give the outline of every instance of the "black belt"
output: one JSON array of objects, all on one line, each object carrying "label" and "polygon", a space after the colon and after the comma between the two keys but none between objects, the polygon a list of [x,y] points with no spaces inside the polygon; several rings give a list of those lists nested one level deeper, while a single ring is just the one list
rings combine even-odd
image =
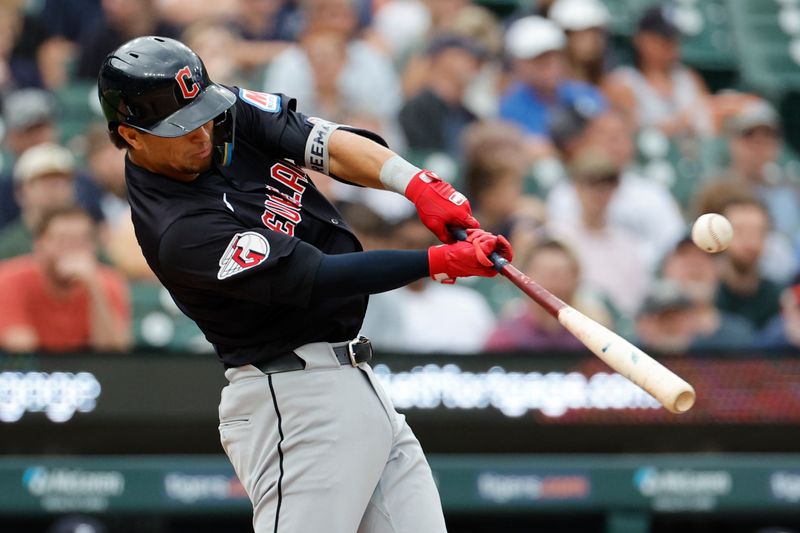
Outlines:
[{"label": "black belt", "polygon": [[[342,365],[350,365],[354,367],[361,363],[370,361],[372,357],[372,349],[371,342],[366,337],[361,336],[343,345],[331,347],[337,358]],[[305,369],[305,363],[302,358],[292,352],[275,357],[263,362],[253,363],[253,365],[266,374],[270,374],[301,370]]]}]

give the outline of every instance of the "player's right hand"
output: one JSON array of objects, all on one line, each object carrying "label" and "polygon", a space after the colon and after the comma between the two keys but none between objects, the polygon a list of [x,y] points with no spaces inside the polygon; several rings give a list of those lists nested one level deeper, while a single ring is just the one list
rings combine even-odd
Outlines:
[{"label": "player's right hand", "polygon": [[496,252],[504,258],[510,261],[514,255],[509,242],[502,236],[497,236],[480,229],[469,229],[467,240],[445,245],[434,246],[428,249],[429,269],[431,278],[442,283],[453,284],[458,277],[478,276],[485,277],[495,277],[497,273],[488,257],[491,253]]},{"label": "player's right hand", "polygon": [[464,195],[459,192],[448,183],[443,181],[434,173],[428,170],[423,170],[416,174],[409,183],[405,191],[405,196],[415,204],[420,219],[426,227],[430,230],[444,243],[454,243],[455,239],[449,231],[449,227],[472,228],[477,228],[481,225],[472,215],[470,204]]}]

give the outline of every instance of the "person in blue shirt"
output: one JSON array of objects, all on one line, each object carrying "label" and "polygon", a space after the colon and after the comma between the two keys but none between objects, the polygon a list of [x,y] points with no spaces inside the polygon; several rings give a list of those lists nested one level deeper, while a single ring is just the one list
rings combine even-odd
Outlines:
[{"label": "person in blue shirt", "polygon": [[585,110],[589,114],[604,110],[607,106],[605,99],[597,87],[586,83],[567,79],[567,67],[563,52],[566,41],[564,33],[555,23],[539,16],[528,16],[520,19],[511,24],[506,35],[506,51],[509,56],[514,80],[500,99],[500,116],[521,126],[537,145],[549,146],[549,124],[551,116],[557,109],[568,106]]}]

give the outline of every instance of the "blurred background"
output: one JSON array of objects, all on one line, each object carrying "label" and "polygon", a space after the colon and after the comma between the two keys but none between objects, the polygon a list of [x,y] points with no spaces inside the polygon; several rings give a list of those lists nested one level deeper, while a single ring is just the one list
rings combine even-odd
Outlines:
[{"label": "blurred background", "polygon": [[[363,330],[377,348],[374,368],[428,453],[452,533],[517,532],[665,533],[669,532],[792,533],[800,529],[800,82],[800,0],[0,0],[0,511],[0,532],[11,533],[250,532],[250,504],[218,443],[216,405],[225,378],[209,344],[153,277],[138,250],[126,201],[124,155],[109,143],[96,99],[96,75],[105,54],[134,36],[157,34],[181,39],[202,56],[214,82],[295,96],[303,113],[374,130],[416,165],[433,169],[467,195],[483,227],[512,239],[516,265],[562,299],[654,354],[696,386],[699,401],[691,412],[677,417],[594,358],[553,320],[501,279],[466,279],[447,287],[425,281],[371,298]],[[314,173],[313,180],[339,208],[368,248],[425,248],[434,242],[403,197],[351,188]],[[692,221],[704,212],[722,212],[732,223],[736,236],[727,252],[709,256],[687,238]]]}]

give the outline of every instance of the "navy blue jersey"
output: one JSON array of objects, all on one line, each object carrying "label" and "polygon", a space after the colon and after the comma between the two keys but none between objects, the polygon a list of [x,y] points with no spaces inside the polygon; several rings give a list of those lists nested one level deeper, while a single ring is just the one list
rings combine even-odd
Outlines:
[{"label": "navy blue jersey", "polygon": [[[234,153],[229,167],[214,166],[191,182],[182,182],[142,169],[126,158],[126,175],[135,233],[148,263],[182,311],[197,323],[227,367],[263,361],[310,342],[335,342],[353,339],[359,331],[367,305],[366,295],[312,299],[311,288],[323,255],[362,251],[362,246],[337,211],[314,186],[303,167],[327,172],[325,153],[329,136],[339,126],[295,112],[295,101],[287,97],[232,88],[237,93]],[[359,132],[379,141],[372,133]]]}]

